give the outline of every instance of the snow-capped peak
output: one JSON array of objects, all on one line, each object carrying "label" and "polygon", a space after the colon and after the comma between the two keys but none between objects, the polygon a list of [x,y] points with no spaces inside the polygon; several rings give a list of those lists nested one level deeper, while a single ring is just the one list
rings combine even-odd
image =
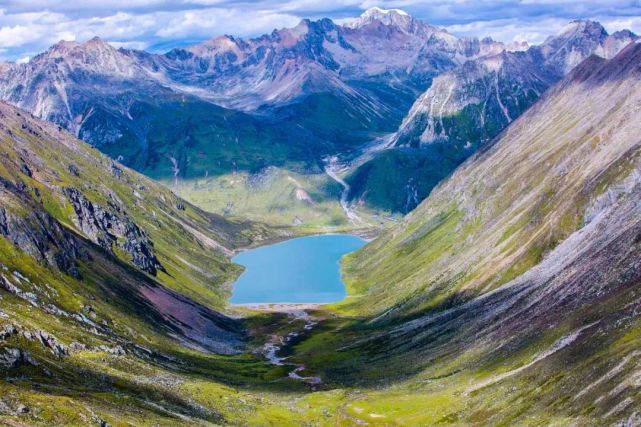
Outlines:
[{"label": "snow-capped peak", "polygon": [[383,9],[379,7],[375,6],[366,10],[360,17],[377,17],[381,15],[393,14],[397,14],[403,16],[409,16],[405,11],[398,9]]},{"label": "snow-capped peak", "polygon": [[368,9],[359,17],[348,22],[344,25],[350,28],[360,28],[373,23],[378,22],[387,26],[395,26],[406,30],[410,24],[414,21],[412,17],[404,11],[397,9],[384,9],[377,7],[373,7]]}]

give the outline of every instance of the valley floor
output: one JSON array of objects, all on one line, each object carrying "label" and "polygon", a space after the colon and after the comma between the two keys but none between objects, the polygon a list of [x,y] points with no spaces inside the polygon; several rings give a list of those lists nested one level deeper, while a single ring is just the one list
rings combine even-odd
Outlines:
[{"label": "valley floor", "polygon": [[267,167],[255,173],[237,172],[215,176],[205,176],[188,180],[178,179],[161,181],[181,197],[207,211],[222,215],[245,218],[278,226],[289,227],[302,234],[315,233],[346,232],[382,228],[400,219],[401,215],[385,209],[376,209],[360,200],[350,200],[350,186],[345,180],[365,163],[389,148],[389,134],[372,141],[341,157],[331,156],[324,159],[323,171],[303,173],[282,167]]},{"label": "valley floor", "polygon": [[[621,366],[615,366],[594,376],[581,394],[559,386],[582,371],[575,367],[551,377],[544,374],[559,363],[566,363],[575,356],[564,353],[564,345],[581,338],[582,330],[571,332],[546,352],[542,347],[538,354],[513,354],[503,359],[477,363],[468,354],[466,363],[454,355],[448,360],[433,360],[428,368],[411,372],[424,364],[419,353],[408,351],[403,357],[393,352],[381,363],[376,347],[359,346],[367,326],[358,319],[342,316],[332,307],[320,306],[273,305],[256,307],[236,307],[237,313],[243,315],[250,330],[250,342],[245,352],[235,356],[217,356],[175,348],[160,358],[142,359],[132,354],[114,354],[102,351],[80,351],[49,367],[48,375],[39,374],[36,368],[20,368],[19,373],[1,384],[2,422],[11,426],[34,425],[147,425],[188,425],[309,426],[408,425],[599,425],[625,409],[625,405],[595,417],[598,406],[576,406],[607,378],[616,375]],[[621,365],[634,362],[625,358],[616,363]]]}]

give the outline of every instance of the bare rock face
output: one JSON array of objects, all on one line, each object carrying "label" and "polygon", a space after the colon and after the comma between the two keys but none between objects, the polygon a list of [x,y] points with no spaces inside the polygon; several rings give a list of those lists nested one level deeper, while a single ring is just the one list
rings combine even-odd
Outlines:
[{"label": "bare rock face", "polygon": [[[46,212],[34,207],[26,216],[17,215],[0,206],[0,234],[10,240],[19,248],[36,259],[45,262],[54,267],[75,277],[81,277],[74,261],[79,259],[88,260],[88,255],[81,248],[75,237]],[[18,197],[29,202],[30,196],[28,192],[9,181],[0,179],[0,200],[7,202]]]},{"label": "bare rock face", "polygon": [[612,58],[628,44],[639,38],[628,30],[609,35],[600,23],[589,21],[573,21],[560,34],[549,38],[541,46],[533,46],[525,51],[491,51],[436,77],[432,85],[415,103],[394,137],[394,144],[415,146],[442,143],[450,144],[465,157],[465,149],[470,155],[479,146],[493,138],[538,99],[542,93],[565,76],[576,66],[591,55],[595,54],[606,59]]},{"label": "bare rock face", "polygon": [[116,203],[109,209],[105,209],[100,206],[89,201],[81,192],[74,188],[67,188],[63,191],[69,199],[76,214],[76,220],[79,227],[89,239],[113,254],[113,245],[115,245],[130,255],[133,263],[142,270],[155,276],[158,270],[164,271],[164,268],[154,253],[153,243],[144,231],[133,222]]},{"label": "bare rock face", "polygon": [[0,367],[8,369],[13,369],[18,367],[21,365],[26,364],[34,366],[38,366],[38,362],[26,351],[16,348],[12,348],[6,347],[0,354]]},{"label": "bare rock face", "polygon": [[3,353],[0,353],[0,366],[7,368],[14,368],[18,366],[21,359],[21,350],[14,348],[5,348]]},{"label": "bare rock face", "polygon": [[45,347],[51,350],[51,351],[56,357],[60,357],[67,356],[69,352],[67,347],[59,342],[55,337],[45,331],[41,330],[37,330],[32,333],[33,338],[41,343]]}]

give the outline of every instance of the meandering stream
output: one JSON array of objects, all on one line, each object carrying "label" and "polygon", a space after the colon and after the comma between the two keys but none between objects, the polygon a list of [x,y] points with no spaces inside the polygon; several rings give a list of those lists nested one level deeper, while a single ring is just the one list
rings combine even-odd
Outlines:
[{"label": "meandering stream", "polygon": [[330,156],[324,159],[325,167],[325,173],[336,182],[343,187],[340,199],[340,204],[350,222],[354,225],[367,226],[371,225],[357,214],[357,212],[349,202],[349,193],[351,188],[347,182],[338,175],[340,173],[350,169],[355,169],[371,159],[378,153],[391,147],[393,134],[387,134],[368,143],[361,147],[357,154],[347,158],[341,159],[337,156]]},{"label": "meandering stream", "polygon": [[338,172],[341,167],[338,163],[338,159],[335,155],[327,159],[325,170],[327,175],[343,187],[343,191],[341,193],[340,204],[350,222],[355,225],[360,225],[365,223],[350,205],[348,200],[349,196],[350,186],[343,179],[338,176]]},{"label": "meandering stream", "polygon": [[317,325],[318,321],[307,312],[306,306],[298,305],[274,305],[264,308],[269,311],[275,311],[287,314],[293,321],[298,320],[304,321],[304,328],[289,332],[286,336],[274,335],[266,342],[261,350],[262,355],[272,364],[278,366],[288,365],[294,368],[288,373],[288,377],[308,384],[314,386],[322,383],[321,377],[312,376],[302,376],[301,373],[306,369],[305,364],[285,362],[289,357],[281,357],[277,355],[283,347],[291,343],[302,334],[310,331]]}]

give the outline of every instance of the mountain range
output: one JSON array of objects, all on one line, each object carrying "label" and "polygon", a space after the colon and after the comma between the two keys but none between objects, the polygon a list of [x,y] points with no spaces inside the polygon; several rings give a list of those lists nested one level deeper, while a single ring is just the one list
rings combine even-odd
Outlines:
[{"label": "mountain range", "polygon": [[[24,64],[3,64],[0,79],[0,98],[69,130],[112,157],[149,176],[174,185],[176,192],[212,212],[247,216],[259,220],[283,219],[287,225],[350,224],[347,216],[335,213],[343,190],[349,205],[380,213],[408,212],[416,206],[442,178],[523,112],[547,89],[592,52],[608,59],[637,36],[624,31],[609,35],[600,24],[588,21],[573,21],[562,33],[537,46],[498,43],[492,40],[458,37],[397,10],[371,9],[356,19],[339,25],[328,19],[302,21],[299,25],[252,39],[223,36],[161,54],[114,48],[97,37],[84,43],[62,41]],[[332,157],[350,189],[343,188],[323,173]],[[257,195],[256,186],[266,178],[277,183],[265,193],[273,196],[264,201]],[[386,141],[386,149],[363,160],[373,142]],[[298,189],[306,191],[315,204],[294,197]],[[223,186],[230,195],[220,198],[214,195]],[[391,164],[398,173],[382,173]]]},{"label": "mountain range", "polygon": [[[84,43],[62,42],[26,63],[1,66],[0,143],[0,422],[10,425],[185,426],[529,425],[641,426],[641,318],[641,44],[631,32],[609,34],[596,22],[576,21],[538,47],[456,37],[400,12],[374,8],[355,20],[339,25],[329,20],[310,21],[251,40],[223,37],[161,55],[115,48],[97,38]],[[372,241],[340,262],[348,297],[331,305],[229,306],[230,286],[243,270],[230,260],[238,251],[296,236],[341,228],[367,232]],[[377,228],[378,212],[410,212]],[[187,194],[202,207],[221,206],[222,216],[183,199],[175,192]]]}]

